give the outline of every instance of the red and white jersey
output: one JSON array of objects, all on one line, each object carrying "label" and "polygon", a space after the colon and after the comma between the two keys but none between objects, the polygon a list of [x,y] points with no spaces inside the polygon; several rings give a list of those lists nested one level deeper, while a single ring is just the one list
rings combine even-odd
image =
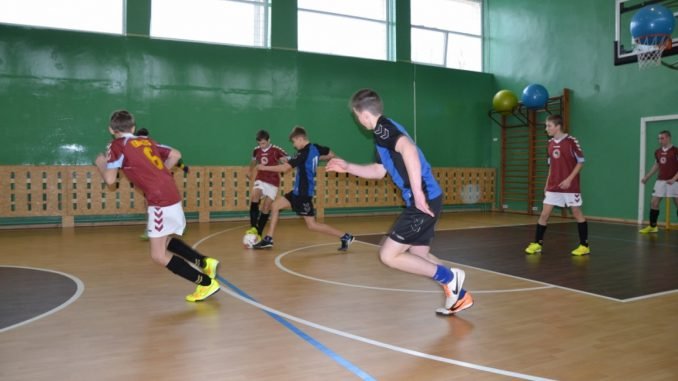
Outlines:
[{"label": "red and white jersey", "polygon": [[[262,164],[266,166],[274,166],[279,164],[282,159],[288,156],[286,152],[281,148],[275,145],[270,144],[267,148],[262,148],[258,146],[254,148],[252,155],[252,160],[258,164]],[[269,171],[258,171],[255,180],[259,180],[278,187],[280,183],[280,173]]]},{"label": "red and white jersey", "polygon": [[550,192],[571,193],[580,193],[580,177],[578,173],[571,183],[570,187],[566,189],[560,189],[559,184],[567,178],[572,172],[577,164],[585,162],[583,152],[576,138],[567,135],[558,140],[551,138],[548,143],[548,162],[550,166],[550,173],[547,185],[546,190]]},{"label": "red and white jersey", "polygon": [[137,137],[130,133],[115,139],[110,143],[107,152],[107,169],[121,169],[127,178],[138,188],[143,192],[149,206],[157,206],[161,207],[173,205],[181,201],[182,199],[169,169],[164,164],[172,148],[158,144],[154,141],[146,137]]},{"label": "red and white jersey", "polygon": [[655,160],[658,165],[659,169],[658,180],[670,180],[678,171],[678,148],[674,146],[671,146],[666,149],[660,148],[655,151]]}]

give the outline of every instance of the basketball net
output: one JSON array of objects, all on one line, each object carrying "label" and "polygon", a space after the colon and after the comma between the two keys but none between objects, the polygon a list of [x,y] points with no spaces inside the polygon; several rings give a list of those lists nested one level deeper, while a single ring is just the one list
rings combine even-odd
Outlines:
[{"label": "basketball net", "polygon": [[670,49],[672,42],[671,35],[661,34],[651,35],[641,37],[634,39],[634,47],[633,51],[636,53],[638,65],[640,70],[655,67],[661,65],[661,60],[664,50]]}]

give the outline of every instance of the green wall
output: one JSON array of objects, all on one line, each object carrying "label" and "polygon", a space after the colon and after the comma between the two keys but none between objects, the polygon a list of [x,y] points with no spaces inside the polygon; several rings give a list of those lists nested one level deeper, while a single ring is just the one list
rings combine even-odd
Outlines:
[{"label": "green wall", "polygon": [[[292,151],[286,136],[294,125],[301,124],[308,128],[312,140],[329,146],[339,155],[353,161],[370,162],[374,154],[370,138],[353,122],[347,104],[352,93],[360,87],[372,87],[381,93],[386,103],[386,114],[404,125],[416,137],[434,166],[490,166],[489,152],[482,144],[491,134],[485,114],[495,86],[491,75],[420,66],[404,61],[390,62],[301,53],[288,48],[260,49],[152,39],[142,36],[118,36],[0,25],[0,114],[0,130],[9,143],[0,153],[0,164],[88,164],[108,143],[107,118],[114,109],[127,108],[136,115],[139,127],[146,127],[157,140],[180,149],[189,165],[242,165],[248,163],[256,131],[261,128],[269,129],[274,142]],[[278,40],[282,46],[292,45]]]},{"label": "green wall", "polygon": [[[620,66],[613,66],[614,14],[614,0],[594,1],[582,0],[560,1],[504,0],[485,0],[486,20],[485,66],[487,71],[495,74],[497,89],[510,89],[519,95],[527,83],[539,83],[545,86],[552,95],[559,95],[564,87],[572,89],[571,133],[579,139],[587,159],[582,175],[585,213],[592,216],[628,219],[635,219],[637,214],[639,170],[639,134],[641,117],[678,113],[678,72],[661,67],[640,72],[635,64]],[[652,135],[648,139],[648,149],[656,149],[656,138]],[[678,136],[678,121],[673,126],[674,136]],[[493,163],[497,164],[498,151],[494,149]],[[499,127],[494,127],[493,136],[499,136]]]}]

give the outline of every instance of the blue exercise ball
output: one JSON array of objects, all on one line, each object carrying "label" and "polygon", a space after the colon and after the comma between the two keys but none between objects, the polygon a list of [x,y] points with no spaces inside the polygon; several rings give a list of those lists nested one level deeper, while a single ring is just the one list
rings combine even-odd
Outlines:
[{"label": "blue exercise ball", "polygon": [[658,4],[654,4],[643,7],[634,14],[631,20],[630,27],[630,32],[634,40],[641,44],[648,45],[662,42],[657,40],[657,35],[672,35],[675,25],[675,19],[673,13],[669,9],[662,5]]},{"label": "blue exercise ball", "polygon": [[530,84],[525,87],[522,93],[521,99],[521,103],[529,109],[537,109],[544,108],[548,100],[549,96],[548,92],[545,87],[539,84]]}]

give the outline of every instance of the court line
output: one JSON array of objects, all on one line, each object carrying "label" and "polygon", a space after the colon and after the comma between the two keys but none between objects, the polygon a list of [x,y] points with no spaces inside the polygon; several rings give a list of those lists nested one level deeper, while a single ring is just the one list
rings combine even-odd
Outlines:
[{"label": "court line", "polygon": [[[357,288],[382,291],[408,292],[415,293],[434,293],[439,294],[441,290],[426,290],[404,289],[369,286],[352,283],[347,283],[323,279],[299,273],[288,268],[282,264],[282,258],[292,253],[303,250],[316,247],[332,245],[334,244],[318,244],[295,249],[279,254],[275,259],[275,264],[279,269],[292,275],[310,280],[328,284]],[[522,288],[499,290],[473,290],[473,294],[490,294],[499,293],[522,292],[553,288],[551,285],[545,285],[543,286],[526,288]],[[375,245],[370,243],[356,240],[355,242],[357,242],[369,245]]]},{"label": "court line", "polygon": [[[361,379],[367,381],[376,381],[376,379],[358,367],[342,357],[315,339],[281,317],[280,313],[270,311],[262,308],[268,315],[277,321],[282,325],[322,352],[336,362],[348,370],[356,375]],[[218,274],[217,279],[231,289],[235,294],[230,291],[221,288],[221,290],[233,296],[237,296],[241,300],[254,303],[259,304],[255,299],[250,296],[233,284]]]},{"label": "court line", "polygon": [[54,270],[22,266],[0,265],[0,267],[27,269],[55,273],[71,279],[76,285],[76,291],[68,300],[56,307],[46,312],[24,321],[0,329],[0,333],[2,333],[10,330],[30,323],[55,313],[63,309],[74,302],[81,296],[84,291],[84,283],[78,278],[69,274]]},{"label": "court line", "polygon": [[462,361],[424,353],[378,341],[328,327],[302,319],[297,317],[269,307],[260,303],[246,298],[231,290],[222,288],[221,290],[231,296],[244,302],[267,312],[292,321],[329,333],[356,341],[413,356],[426,359],[463,367],[495,374],[528,380],[539,381],[554,381],[550,379],[499,369]]},{"label": "court line", "polygon": [[[417,357],[472,369],[526,380],[537,381],[553,381],[555,380],[485,366],[424,353],[385,343],[328,327],[299,318],[269,307],[258,302],[253,299],[241,295],[235,291],[223,288],[219,289],[235,298],[260,309],[266,312],[288,320],[339,336],[383,348]],[[218,279],[225,283],[230,288],[232,284],[222,277],[218,275]],[[192,246],[195,248],[206,239],[202,239]],[[208,237],[212,237],[224,232],[217,232]],[[276,318],[281,323],[285,320],[280,320]]]},{"label": "court line", "polygon": [[[372,376],[336,353],[315,339],[284,319],[278,314],[265,310],[267,314],[286,328],[323,353],[343,367],[357,376],[362,380],[367,381],[377,381]],[[217,279],[223,284],[227,286],[233,291],[229,291],[223,288],[219,289],[244,301],[258,303],[255,299],[250,296],[233,284],[218,274]],[[205,237],[195,243],[192,247],[196,248],[201,244],[207,240],[221,234],[246,227],[246,225],[240,225],[222,231],[216,232]],[[232,293],[233,292],[237,293],[237,295]]]},{"label": "court line", "polygon": [[[451,261],[443,259],[440,260],[455,265],[463,267],[471,268],[478,271],[485,272],[501,276],[504,276],[525,281],[541,284],[547,286],[551,286],[551,288],[555,288],[574,292],[596,297],[616,302],[624,302],[624,300],[605,296],[592,293],[580,290],[568,288],[563,286],[558,285],[527,278],[499,272],[478,267],[474,266]],[[366,244],[375,246],[379,247],[379,245],[367,242],[361,241]]]}]

